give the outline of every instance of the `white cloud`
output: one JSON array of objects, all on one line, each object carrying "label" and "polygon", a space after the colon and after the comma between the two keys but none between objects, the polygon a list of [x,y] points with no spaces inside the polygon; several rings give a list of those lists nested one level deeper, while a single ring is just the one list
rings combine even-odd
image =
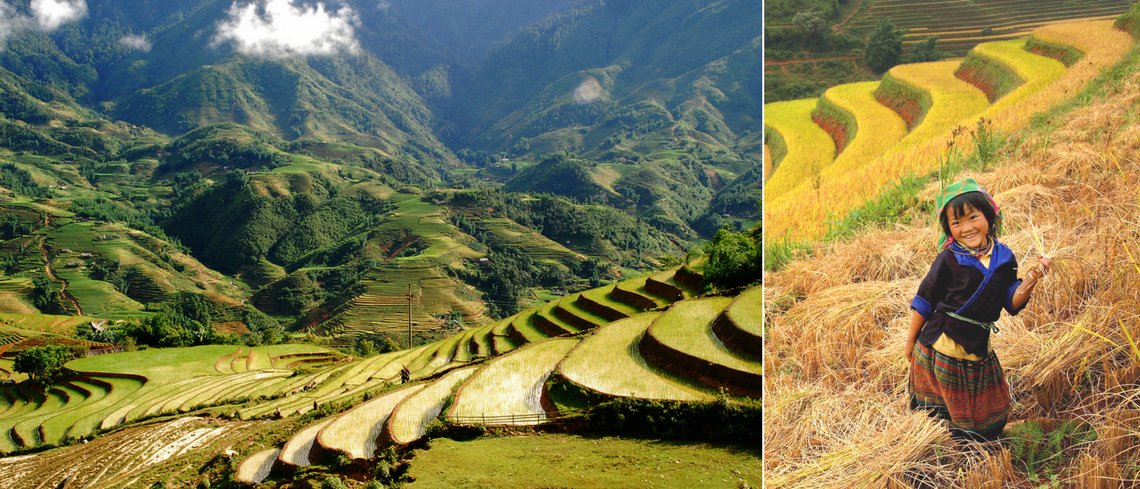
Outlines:
[{"label": "white cloud", "polygon": [[36,24],[41,30],[50,31],[57,29],[62,24],[76,21],[86,16],[87,12],[86,0],[31,0],[29,7]]},{"label": "white cloud", "polygon": [[64,24],[76,21],[86,16],[87,10],[86,0],[31,0],[28,6],[30,15],[22,12],[7,2],[0,0],[0,49],[3,49],[2,43],[9,37],[21,32],[32,30],[52,31]]},{"label": "white cloud", "polygon": [[147,52],[151,49],[151,43],[142,35],[125,35],[118,40],[120,44],[129,48],[142,51]]},{"label": "white cloud", "polygon": [[28,28],[28,19],[24,16],[18,13],[15,8],[5,2],[0,2],[0,43],[1,43],[16,32],[24,30]]},{"label": "white cloud", "polygon": [[324,3],[319,2],[312,6],[294,5],[292,0],[265,0],[241,5],[236,2],[229,9],[228,18],[218,23],[213,42],[215,46],[230,41],[237,51],[252,56],[278,58],[299,55],[329,55],[344,52],[355,53],[358,49],[354,28],[358,21],[356,14],[347,4],[334,11],[328,11]]},{"label": "white cloud", "polygon": [[604,93],[604,89],[594,77],[587,77],[584,81],[580,83],[574,92],[574,97],[577,103],[581,104],[585,104],[593,102],[599,98]]}]

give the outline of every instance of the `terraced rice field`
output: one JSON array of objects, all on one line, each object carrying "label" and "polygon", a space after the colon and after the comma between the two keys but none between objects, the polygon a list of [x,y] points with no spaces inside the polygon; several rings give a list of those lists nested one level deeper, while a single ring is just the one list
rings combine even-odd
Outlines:
[{"label": "terraced rice field", "polygon": [[786,148],[786,154],[781,160],[773,162],[774,173],[765,183],[765,198],[777,198],[801,183],[813,179],[815,175],[834,161],[836,152],[834,142],[828,134],[812,121],[811,115],[818,103],[817,99],[803,99],[799,100],[775,102],[764,105],[764,119],[766,128],[778,133]]},{"label": "terraced rice field", "polygon": [[985,114],[997,114],[1010,109],[1032,94],[1038,92],[1061,77],[1067,68],[1059,61],[1034,54],[1025,49],[1026,39],[1016,39],[1018,40],[980,44],[973,53],[1004,65],[1016,75],[1023,82],[1017,88],[986,108]]},{"label": "terraced rice field", "polygon": [[[1031,31],[1042,26],[1078,18],[1112,18],[1128,10],[1129,2],[1121,0],[1092,0],[1076,3],[1064,0],[952,0],[920,3],[904,0],[876,0],[846,27],[853,29],[870,29],[880,18],[890,18],[896,28],[905,30],[904,43],[920,42],[929,36],[939,36],[939,49],[964,52],[980,43],[1025,36]],[[988,28],[990,33],[982,33]]]},{"label": "terraced rice field", "polygon": [[448,420],[460,424],[528,425],[541,424],[546,418],[547,411],[542,402],[544,382],[553,371],[556,365],[579,340],[574,338],[549,340],[528,346],[493,360],[473,375],[461,386],[447,415]]},{"label": "terraced rice field", "polygon": [[238,481],[253,484],[259,484],[267,478],[280,452],[280,449],[269,449],[259,452],[248,458],[237,467],[234,478]]},{"label": "terraced rice field", "polygon": [[609,321],[617,320],[640,313],[643,309],[628,305],[614,298],[612,295],[616,285],[610,285],[585,291],[581,293],[577,302],[585,309]]},{"label": "terraced rice field", "polygon": [[36,314],[0,314],[0,326],[16,328],[24,330],[63,335],[69,336],[74,335],[77,326],[95,320],[96,318],[84,316],[71,316]]},{"label": "terraced rice field", "polygon": [[678,302],[655,320],[639,343],[639,348],[651,365],[703,382],[712,387],[726,387],[730,392],[760,398],[762,379],[760,362],[748,360],[727,349],[716,336],[711,324],[733,300],[724,296]]},{"label": "terraced rice field", "polygon": [[[954,76],[958,60],[895,66],[880,86],[880,91],[888,82],[918,89],[930,98],[929,106],[919,124],[897,144],[875,159],[857,167],[846,168],[836,164],[821,171],[819,185],[802,185],[784,193],[767,192],[764,209],[766,232],[770,239],[808,239],[822,236],[827,229],[827,222],[843,216],[852,208],[876,197],[890,184],[906,174],[924,175],[936,170],[945,157],[948,141],[954,141],[956,147],[963,148],[971,144],[969,131],[952,132],[958,125],[969,129],[982,117],[992,121],[994,130],[1007,133],[1023,127],[1033,114],[1053,106],[1076,93],[1103,68],[1119,60],[1133,42],[1128,34],[1113,29],[1110,20],[1053,24],[1034,30],[1033,37],[1054,45],[1072,46],[1084,53],[1082,61],[1073,65],[1057,77],[1058,64],[1055,60],[1016,51],[1019,41],[984,46],[971,55],[980,57],[991,56],[1007,64],[1025,82],[991,105],[981,91]],[[780,167],[775,167],[773,179],[781,173]]]},{"label": "terraced rice field", "polygon": [[372,270],[363,282],[368,290],[336,313],[333,320],[349,330],[407,331],[407,301],[405,297],[410,284],[419,296],[413,305],[413,328],[422,331],[438,327],[441,323],[432,314],[447,314],[454,310],[460,310],[466,323],[477,323],[482,320],[483,311],[476,301],[464,297],[474,295],[464,285],[446,275],[442,268],[466,258],[475,258],[482,255],[458,241],[455,230],[446,220],[443,208],[424,201],[416,194],[397,192],[391,195],[397,209],[377,230],[403,232],[413,240],[422,240],[427,247],[413,256],[399,257]]},{"label": "terraced rice field", "polygon": [[378,441],[384,430],[384,426],[396,405],[411,395],[420,391],[427,385],[416,384],[387,393],[366,402],[341,415],[317,433],[317,444],[324,449],[342,452],[356,459],[365,459],[373,457],[378,445]]},{"label": "terraced rice field", "polygon": [[335,418],[327,418],[306,427],[289,439],[282,448],[278,456],[278,461],[283,464],[298,467],[304,467],[311,464],[310,455],[318,433]]},{"label": "terraced rice field", "polygon": [[896,66],[889,71],[888,76],[895,81],[928,94],[931,99],[931,106],[923,115],[920,123],[902,139],[897,147],[903,147],[926,141],[951,129],[960,122],[971,116],[979,114],[989,105],[984,93],[976,87],[956,77],[955,73],[961,60],[947,60],[934,62],[909,64]]},{"label": "terraced rice field", "polygon": [[650,309],[667,306],[671,301],[646,291],[646,284],[647,276],[637,278],[621,282],[615,285],[615,291],[619,294],[623,292],[627,293],[636,298],[629,300],[625,302],[632,305],[642,304],[639,307],[643,309]]},{"label": "terraced rice field", "polygon": [[[840,85],[827,90],[822,97],[835,106],[851,115],[855,122],[856,132],[848,136],[850,140],[846,147],[836,158],[834,164],[837,169],[857,167],[875,159],[904,138],[907,133],[906,123],[897,113],[879,103],[875,98],[874,94],[881,82],[873,81]],[[807,179],[800,184],[808,184]]]},{"label": "terraced rice field", "polygon": [[447,399],[451,397],[454,389],[476,371],[476,367],[467,367],[450,372],[420,391],[409,396],[396,406],[387,422],[385,430],[386,438],[397,444],[409,444],[424,436],[427,425],[432,421],[438,418]]},{"label": "terraced rice field", "polygon": [[504,218],[482,218],[478,220],[481,227],[490,232],[490,238],[499,243],[519,250],[524,254],[537,261],[566,264],[586,260],[585,256],[573,251],[533,230],[520,225],[514,221]]},{"label": "terraced rice field", "polygon": [[599,329],[592,335],[582,340],[558,365],[558,373],[575,384],[606,395],[652,399],[691,400],[707,399],[709,395],[696,388],[668,376],[648,365],[639,352],[638,343],[650,325],[662,313],[645,313],[612,323]]},{"label": "terraced rice field", "polygon": [[0,458],[0,471],[5,477],[5,487],[48,489],[59,487],[124,487],[128,480],[144,471],[168,462],[172,458],[194,451],[229,437],[233,430],[243,425],[232,423],[220,424],[207,418],[185,417],[176,420],[130,428],[112,435],[95,438],[87,444],[14,457]]},{"label": "terraced rice field", "polygon": [[723,313],[729,321],[716,321],[713,325],[716,336],[729,348],[738,352],[743,352],[758,359],[761,355],[763,326],[762,325],[762,291],[761,287],[755,287],[740,294]]}]

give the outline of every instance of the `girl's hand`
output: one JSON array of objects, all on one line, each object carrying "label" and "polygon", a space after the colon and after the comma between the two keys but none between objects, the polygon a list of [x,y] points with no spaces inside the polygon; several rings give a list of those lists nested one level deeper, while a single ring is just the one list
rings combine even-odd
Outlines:
[{"label": "girl's hand", "polygon": [[913,352],[914,342],[910,342],[908,341],[906,345],[906,349],[905,356],[909,364],[913,362]]},{"label": "girl's hand", "polygon": [[1042,278],[1044,275],[1048,273],[1049,268],[1051,265],[1051,259],[1043,256],[1039,256],[1037,260],[1037,264],[1034,269],[1031,273],[1035,280]]}]

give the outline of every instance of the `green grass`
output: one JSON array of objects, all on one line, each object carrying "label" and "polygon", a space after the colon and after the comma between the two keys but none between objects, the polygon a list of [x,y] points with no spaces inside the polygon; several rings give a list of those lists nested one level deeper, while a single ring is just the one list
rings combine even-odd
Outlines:
[{"label": "green grass", "polygon": [[606,395],[655,399],[686,400],[704,399],[709,396],[690,386],[662,375],[647,364],[638,351],[637,344],[651,323],[659,317],[661,313],[646,313],[615,322],[600,328],[593,334],[587,337],[560,362],[558,372],[571,382]]},{"label": "green grass", "polygon": [[405,487],[418,489],[464,487],[473,489],[511,487],[568,487],[581,488],[654,487],[686,489],[712,487],[737,488],[742,481],[752,487],[761,487],[762,463],[759,452],[719,447],[707,444],[625,439],[609,437],[585,437],[562,434],[545,434],[497,438],[485,437],[463,442],[446,439],[433,440],[429,449],[416,451],[409,474],[416,479]]},{"label": "green grass", "polygon": [[89,357],[75,360],[67,364],[68,368],[79,371],[127,373],[141,375],[158,384],[165,384],[199,376],[216,376],[220,374],[214,369],[214,363],[218,358],[234,352],[238,347],[231,345],[207,345],[203,346],[180,348],[158,348]]}]

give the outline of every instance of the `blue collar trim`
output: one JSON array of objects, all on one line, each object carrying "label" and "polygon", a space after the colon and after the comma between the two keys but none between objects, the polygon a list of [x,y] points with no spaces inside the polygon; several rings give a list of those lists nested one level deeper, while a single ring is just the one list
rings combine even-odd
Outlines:
[{"label": "blue collar trim", "polygon": [[[993,277],[995,271],[1005,264],[1014,261],[1014,254],[1009,248],[999,242],[995,238],[994,247],[991,255],[989,268],[983,266],[981,262],[971,254],[965,254],[953,253],[959,264],[965,266],[971,266],[977,269],[983,273],[983,281],[969,298],[955,313],[965,315],[965,311],[974,303],[986,287]],[[959,246],[959,250],[966,251],[955,242],[950,246]]]},{"label": "blue collar trim", "polygon": [[952,253],[959,264],[965,266],[972,266],[988,276],[994,270],[1005,264],[1014,260],[1014,253],[1007,247],[995,239],[994,249],[991,255],[989,267],[983,266],[980,260],[971,254],[957,242],[952,242],[950,246],[955,248],[958,252]]}]

